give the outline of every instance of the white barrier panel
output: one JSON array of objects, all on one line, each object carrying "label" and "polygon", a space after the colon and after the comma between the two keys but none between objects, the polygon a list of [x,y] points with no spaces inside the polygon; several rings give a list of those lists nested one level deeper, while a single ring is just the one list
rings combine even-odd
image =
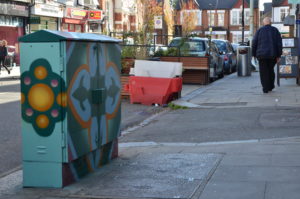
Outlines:
[{"label": "white barrier panel", "polygon": [[182,76],[182,63],[178,62],[171,62],[153,61],[139,60],[135,60],[135,64],[134,69],[130,71],[130,74],[137,76],[151,77],[166,78],[173,78],[178,76]]}]

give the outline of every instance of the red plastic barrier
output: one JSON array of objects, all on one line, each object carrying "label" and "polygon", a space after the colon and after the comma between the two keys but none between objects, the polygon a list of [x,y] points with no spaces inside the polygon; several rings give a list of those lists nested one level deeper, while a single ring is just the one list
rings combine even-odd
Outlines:
[{"label": "red plastic barrier", "polygon": [[178,96],[182,89],[182,78],[157,78],[149,77],[131,76],[129,79],[129,83],[126,87],[125,89],[129,90],[130,96],[130,102],[133,103],[140,103],[146,105],[158,104],[161,105],[169,103],[173,98],[173,97],[177,95]]}]

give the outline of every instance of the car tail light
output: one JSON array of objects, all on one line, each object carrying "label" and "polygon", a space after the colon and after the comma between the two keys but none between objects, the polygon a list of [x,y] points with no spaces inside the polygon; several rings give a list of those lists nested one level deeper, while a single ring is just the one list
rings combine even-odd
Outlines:
[{"label": "car tail light", "polygon": [[207,58],[209,55],[209,53],[207,51],[205,55]]},{"label": "car tail light", "polygon": [[226,54],[224,57],[224,61],[228,61],[228,56]]}]

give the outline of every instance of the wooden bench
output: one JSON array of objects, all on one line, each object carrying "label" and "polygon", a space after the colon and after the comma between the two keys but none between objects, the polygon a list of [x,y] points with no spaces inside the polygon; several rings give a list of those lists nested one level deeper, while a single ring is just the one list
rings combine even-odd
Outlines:
[{"label": "wooden bench", "polygon": [[210,73],[209,66],[209,57],[160,57],[161,62],[162,61],[177,62],[182,62],[184,71],[182,76],[183,78],[183,83],[190,84],[202,84],[204,85],[209,83],[209,71]]}]

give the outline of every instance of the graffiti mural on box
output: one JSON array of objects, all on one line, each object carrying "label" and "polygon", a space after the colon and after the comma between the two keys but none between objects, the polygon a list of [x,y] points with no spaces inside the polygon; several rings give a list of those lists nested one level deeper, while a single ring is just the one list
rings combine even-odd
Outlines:
[{"label": "graffiti mural on box", "polygon": [[31,124],[38,135],[42,137],[51,136],[58,122],[63,122],[63,127],[67,132],[66,140],[68,145],[67,156],[67,160],[63,165],[63,177],[64,185],[68,184],[79,179],[86,174],[107,163],[113,158],[117,156],[117,138],[120,133],[120,129],[121,111],[120,107],[121,101],[120,92],[121,88],[120,77],[120,50],[118,44],[79,42],[66,42],[66,59],[65,80],[58,74],[52,72],[52,67],[49,62],[45,59],[37,59],[31,63],[30,69],[22,73],[21,78],[21,91],[22,117],[24,121]]},{"label": "graffiti mural on box", "polygon": [[[69,170],[66,169],[66,175],[71,176],[75,180],[84,174],[94,170],[111,159],[114,152],[117,148],[115,143],[120,131],[120,118],[121,120],[120,105],[121,101],[120,94],[121,85],[120,80],[120,58],[118,54],[113,52],[119,47],[114,44],[102,44],[82,42],[67,42],[67,75],[68,115],[67,120],[69,161],[73,161],[73,164],[68,166]],[[99,98],[104,98],[97,103],[93,102],[93,97],[92,92],[100,89]]]},{"label": "graffiti mural on box", "polygon": [[36,59],[31,65],[29,71],[22,73],[21,78],[21,94],[22,114],[22,118],[27,122],[31,123],[35,130],[38,135],[46,137],[51,135],[57,122],[64,120],[65,116],[65,108],[67,105],[65,84],[62,78],[57,74],[52,72],[51,67],[49,63],[46,59]]}]

